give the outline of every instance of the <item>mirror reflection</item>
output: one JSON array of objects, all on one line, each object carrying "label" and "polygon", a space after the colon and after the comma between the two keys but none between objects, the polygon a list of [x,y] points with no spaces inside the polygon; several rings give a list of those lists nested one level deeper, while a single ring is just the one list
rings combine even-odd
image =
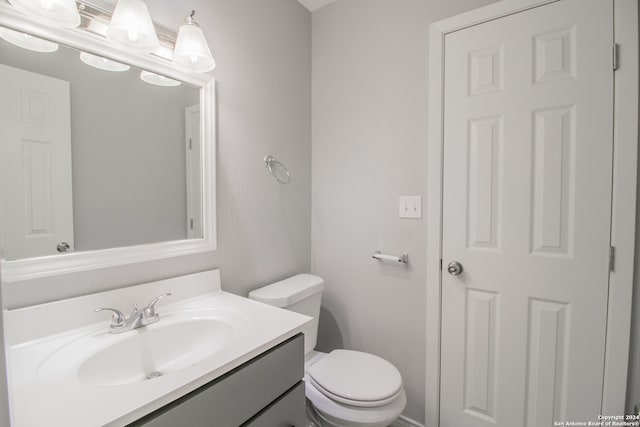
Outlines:
[{"label": "mirror reflection", "polygon": [[0,192],[2,207],[3,248],[6,259],[13,260],[61,254],[67,252],[93,250],[202,237],[202,206],[200,142],[200,92],[199,88],[62,46],[44,43],[44,52],[17,46],[28,36],[18,35],[17,41],[0,28]]}]

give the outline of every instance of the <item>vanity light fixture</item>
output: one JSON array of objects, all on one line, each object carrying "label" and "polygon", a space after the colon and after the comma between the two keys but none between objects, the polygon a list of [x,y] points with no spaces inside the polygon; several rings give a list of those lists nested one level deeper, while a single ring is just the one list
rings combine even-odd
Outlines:
[{"label": "vanity light fixture", "polygon": [[107,38],[122,45],[144,52],[151,53],[158,49],[160,44],[147,7],[143,0],[118,0],[112,15],[110,23],[107,30]]},{"label": "vanity light fixture", "polygon": [[175,45],[173,57],[173,63],[177,64],[183,67],[196,72],[207,72],[213,70],[216,65],[203,32],[199,25],[192,19],[195,13],[195,9],[190,15],[186,16],[180,25]]},{"label": "vanity light fixture", "polygon": [[130,69],[130,66],[102,57],[85,52],[80,52],[80,58],[82,62],[95,68],[107,71],[118,72],[126,71]]},{"label": "vanity light fixture", "polygon": [[75,0],[9,0],[9,2],[17,9],[26,14],[37,17],[46,22],[51,24],[69,28],[75,28],[80,24],[81,20]]},{"label": "vanity light fixture", "polygon": [[[182,20],[177,33],[153,24],[148,8],[144,0],[117,0],[113,12],[101,6],[93,4],[93,0],[6,0],[19,11],[54,26],[71,27],[78,27],[82,30],[107,39],[121,46],[143,53],[148,53],[171,62],[185,71],[204,73],[214,70],[216,64],[202,29],[194,19],[195,11],[193,11]],[[90,59],[85,63],[104,69],[106,68],[89,63]]]},{"label": "vanity light fixture", "polygon": [[35,37],[31,35],[6,28],[0,26],[0,37],[10,43],[19,47],[33,51],[47,53],[56,51],[58,48],[58,44],[42,39]]},{"label": "vanity light fixture", "polygon": [[178,86],[182,83],[180,81],[174,80],[158,74],[147,71],[141,71],[140,78],[143,81],[147,83],[159,86],[170,87],[174,86]]}]

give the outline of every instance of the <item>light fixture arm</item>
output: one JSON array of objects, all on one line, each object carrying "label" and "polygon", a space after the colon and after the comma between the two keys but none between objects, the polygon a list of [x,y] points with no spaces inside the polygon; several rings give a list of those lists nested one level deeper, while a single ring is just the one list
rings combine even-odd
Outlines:
[{"label": "light fixture arm", "polygon": [[186,16],[185,17],[182,21],[180,25],[180,26],[185,25],[194,25],[199,27],[199,24],[196,23],[194,19],[194,16],[196,12],[195,10],[192,10],[191,13]]}]

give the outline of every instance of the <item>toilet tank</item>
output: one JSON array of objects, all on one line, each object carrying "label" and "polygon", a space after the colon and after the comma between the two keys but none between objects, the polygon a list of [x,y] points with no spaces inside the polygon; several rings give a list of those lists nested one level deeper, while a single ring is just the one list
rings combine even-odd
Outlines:
[{"label": "toilet tank", "polygon": [[312,317],[314,320],[303,328],[305,355],[311,352],[316,346],[317,338],[318,321],[321,303],[321,294],[324,288],[324,282],[321,277],[309,274],[299,274],[254,290],[249,293],[249,298],[261,302],[303,314]]}]

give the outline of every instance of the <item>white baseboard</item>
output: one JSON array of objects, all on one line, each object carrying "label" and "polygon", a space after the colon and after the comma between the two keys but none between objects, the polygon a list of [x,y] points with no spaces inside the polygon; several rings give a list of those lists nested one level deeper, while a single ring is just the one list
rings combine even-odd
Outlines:
[{"label": "white baseboard", "polygon": [[404,416],[400,416],[399,418],[392,423],[389,427],[424,427],[424,425],[416,421]]}]

